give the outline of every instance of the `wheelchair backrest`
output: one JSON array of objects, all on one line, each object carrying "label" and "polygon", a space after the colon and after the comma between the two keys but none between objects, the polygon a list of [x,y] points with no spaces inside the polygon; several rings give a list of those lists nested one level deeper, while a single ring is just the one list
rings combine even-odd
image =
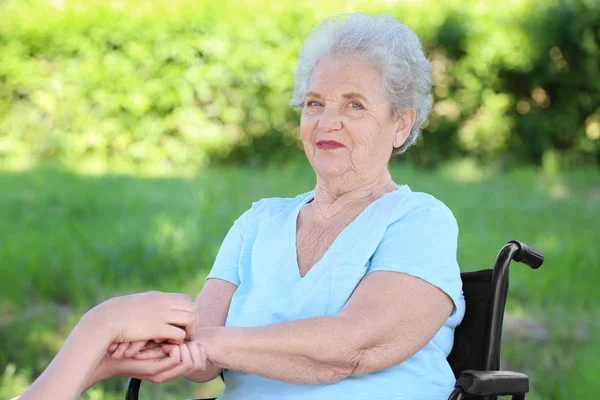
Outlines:
[{"label": "wheelchair backrest", "polygon": [[[448,360],[456,377],[464,370],[484,370],[487,363],[486,359],[490,345],[489,330],[492,318],[503,318],[503,314],[492,316],[492,304],[494,297],[494,289],[492,283],[492,268],[473,272],[466,272],[461,274],[466,305],[466,311],[462,323],[456,328],[453,348]],[[495,369],[499,369],[499,357],[491,362]],[[502,290],[508,291],[508,282]],[[501,346],[498,342],[496,346]]]}]

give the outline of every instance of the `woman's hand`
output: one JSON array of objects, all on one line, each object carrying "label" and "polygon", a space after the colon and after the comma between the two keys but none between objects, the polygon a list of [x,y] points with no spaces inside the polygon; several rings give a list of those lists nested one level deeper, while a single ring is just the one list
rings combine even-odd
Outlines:
[{"label": "woman's hand", "polygon": [[208,366],[206,349],[195,341],[191,340],[178,345],[166,344],[160,346],[149,348],[137,354],[134,358],[116,359],[107,354],[100,368],[104,371],[104,375],[113,376],[129,376],[156,383],[164,383],[182,377],[192,380],[198,376],[202,377]]},{"label": "woman's hand", "polygon": [[[224,326],[232,296],[238,287],[229,282],[218,279],[209,279],[196,300],[197,308],[202,310],[202,314],[198,314],[199,325],[205,327]],[[196,350],[191,346],[190,354],[193,366],[188,366],[187,371],[179,375],[195,382],[206,382],[215,379],[222,372],[219,367],[207,360],[204,372],[200,362],[196,361],[198,357]],[[168,355],[171,348],[163,342],[174,344],[167,340],[157,340],[156,337],[146,343],[135,357],[139,361],[156,359],[160,360]],[[141,344],[136,344],[134,349],[134,343],[120,345],[121,342],[116,342],[108,346],[108,352],[116,358],[130,357]],[[196,342],[200,353],[200,358],[206,359],[207,347]],[[157,376],[149,379],[168,379],[177,374],[177,371],[171,371],[170,376]],[[137,364],[127,364],[123,363],[122,366],[136,367]],[[125,372],[120,371],[120,375],[132,376]],[[159,375],[158,374],[145,374],[143,378],[148,379],[148,375]],[[185,342],[190,346],[195,342]],[[201,342],[205,345],[205,337]],[[135,374],[135,369],[130,371]]]}]

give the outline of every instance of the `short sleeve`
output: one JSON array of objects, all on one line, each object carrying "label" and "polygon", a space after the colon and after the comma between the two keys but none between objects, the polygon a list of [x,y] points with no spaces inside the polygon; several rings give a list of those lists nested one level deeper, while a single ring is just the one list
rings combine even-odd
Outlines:
[{"label": "short sleeve", "polygon": [[238,267],[244,240],[244,236],[250,212],[250,209],[235,221],[226,236],[219,250],[212,268],[206,279],[217,278],[227,281],[237,286],[240,286],[240,281]]},{"label": "short sleeve", "polygon": [[406,213],[397,220],[388,226],[383,238],[372,257],[370,261],[369,273],[377,271],[392,271],[404,273],[417,277],[437,287],[446,293],[454,301],[455,309],[460,302],[462,294],[462,283],[456,255],[457,251],[458,228],[457,223],[451,211],[440,201],[431,198],[422,204]]}]

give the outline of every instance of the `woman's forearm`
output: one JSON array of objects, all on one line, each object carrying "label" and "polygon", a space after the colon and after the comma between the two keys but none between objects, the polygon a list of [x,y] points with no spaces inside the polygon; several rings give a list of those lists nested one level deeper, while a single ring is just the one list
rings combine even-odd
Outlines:
[{"label": "woman's forearm", "polygon": [[352,328],[344,318],[336,317],[317,317],[261,327],[235,328],[208,328],[200,330],[198,340],[207,347],[209,361],[223,368],[238,370],[274,379],[297,383],[318,383],[333,382],[351,375],[359,361],[360,355],[357,350]]},{"label": "woman's forearm", "polygon": [[[198,331],[204,328],[219,327],[224,327],[233,295],[237,289],[237,285],[231,283],[220,279],[208,279],[196,300],[198,311],[197,317],[198,323]],[[207,360],[205,371],[196,373],[190,376],[186,376],[186,379],[200,383],[207,382],[217,378],[223,369]]]},{"label": "woman's forearm", "polygon": [[211,381],[217,378],[222,372],[222,368],[208,361],[207,362],[206,370],[201,372],[196,373],[192,375],[185,376],[185,378],[193,382],[199,383],[203,383]]},{"label": "woman's forearm", "polygon": [[108,334],[104,331],[102,326],[90,324],[85,316],[69,336],[60,351],[48,367],[28,389],[20,396],[19,400],[43,399],[48,400],[64,400],[77,399],[81,393],[93,382],[96,368],[103,356],[111,340]]},{"label": "woman's forearm", "polygon": [[250,352],[240,352],[231,357],[227,357],[231,369],[265,377],[271,379],[299,384],[308,384],[331,383],[336,382],[351,375],[351,369],[342,367],[338,367],[324,363],[319,363],[302,356],[290,356],[260,352],[253,354]]}]

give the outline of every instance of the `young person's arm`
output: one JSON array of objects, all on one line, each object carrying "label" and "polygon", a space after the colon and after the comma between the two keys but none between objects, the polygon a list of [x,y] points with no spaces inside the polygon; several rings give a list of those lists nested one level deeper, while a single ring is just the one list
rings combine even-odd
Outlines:
[{"label": "young person's arm", "polygon": [[[106,350],[113,341],[124,342],[157,339],[166,339],[175,343],[181,343],[196,330],[196,307],[188,296],[184,295],[151,292],[142,294],[114,298],[99,305],[86,313],[74,329],[57,355],[48,367],[18,399],[23,400],[43,399],[48,400],[62,400],[77,399],[83,390],[101,380],[115,375],[113,371],[103,369],[101,361],[104,357]],[[156,365],[171,368],[181,361],[180,348],[176,348],[165,359],[156,361]]]}]

